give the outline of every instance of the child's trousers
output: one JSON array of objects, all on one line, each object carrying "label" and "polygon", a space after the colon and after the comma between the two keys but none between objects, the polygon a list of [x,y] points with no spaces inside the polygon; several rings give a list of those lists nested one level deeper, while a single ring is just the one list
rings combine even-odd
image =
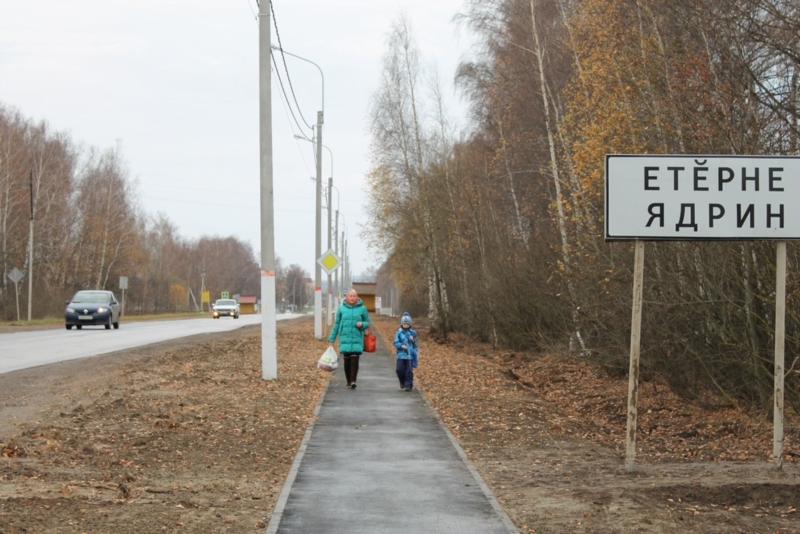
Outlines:
[{"label": "child's trousers", "polygon": [[413,373],[412,360],[408,359],[397,359],[396,371],[400,384],[404,389],[409,390],[413,388]]}]

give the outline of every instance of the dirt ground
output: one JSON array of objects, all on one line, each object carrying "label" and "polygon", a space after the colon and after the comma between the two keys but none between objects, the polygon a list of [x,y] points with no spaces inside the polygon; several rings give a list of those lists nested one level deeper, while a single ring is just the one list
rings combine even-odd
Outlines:
[{"label": "dirt ground", "polygon": [[[0,375],[0,533],[93,533],[136,534],[162,532],[223,533],[263,533],[327,377],[314,364],[328,343],[314,339],[312,318],[278,322],[279,380],[261,380],[260,328],[255,326],[228,333],[173,341],[131,351]],[[521,533],[616,533],[639,532],[682,533],[800,533],[800,426],[795,418],[786,419],[783,468],[777,470],[771,461],[772,421],[728,409],[711,410],[680,400],[658,381],[641,385],[636,468],[632,474],[624,470],[627,379],[606,376],[587,364],[558,356],[503,352],[456,335],[445,346],[425,341],[423,328],[418,328],[423,338],[416,384],[458,440]],[[382,343],[396,328],[395,320],[376,320]]]}]

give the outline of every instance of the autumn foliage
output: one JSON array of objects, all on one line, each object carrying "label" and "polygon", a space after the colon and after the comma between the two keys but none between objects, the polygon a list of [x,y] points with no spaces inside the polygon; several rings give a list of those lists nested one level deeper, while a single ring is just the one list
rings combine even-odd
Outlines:
[{"label": "autumn foliage", "polygon": [[[46,122],[36,124],[11,107],[0,105],[0,321],[17,320],[16,289],[23,318],[28,305],[27,288],[29,257],[33,263],[32,319],[62,315],[64,302],[78,289],[114,289],[120,298],[119,277],[128,277],[128,287],[125,294],[125,313],[129,315],[208,310],[208,304],[201,306],[202,289],[208,290],[213,302],[223,290],[232,294],[259,294],[260,272],[252,246],[235,237],[203,236],[197,239],[188,239],[180,235],[174,223],[163,213],[149,214],[140,207],[135,181],[131,178],[120,147],[104,150],[79,146],[65,133],[52,131]],[[297,266],[284,267],[277,258],[277,297],[300,308],[306,304],[308,293],[304,280],[309,275]],[[26,275],[16,287],[6,274],[16,268]],[[31,216],[33,220],[33,241],[29,235]]]},{"label": "autumn foliage", "polygon": [[[457,133],[444,109],[435,77],[423,61],[408,20],[399,20],[387,40],[383,84],[375,94],[372,113],[373,169],[370,178],[372,246],[385,257],[385,280],[417,314],[428,313],[437,336],[458,332],[475,335],[497,346],[538,350],[558,345],[576,357],[594,361],[611,373],[626,374],[629,353],[633,253],[629,243],[603,242],[604,155],[614,153],[657,154],[797,154],[800,11],[797,4],[768,0],[680,1],[668,0],[470,0],[455,20],[478,36],[476,47],[455,73],[459,88],[471,104],[468,126]],[[775,248],[772,242],[664,242],[647,244],[642,346],[644,374],[663,378],[680,395],[726,405],[742,402],[770,410],[773,383]],[[800,356],[800,247],[789,243],[786,331],[787,403],[800,408],[797,367]]]}]

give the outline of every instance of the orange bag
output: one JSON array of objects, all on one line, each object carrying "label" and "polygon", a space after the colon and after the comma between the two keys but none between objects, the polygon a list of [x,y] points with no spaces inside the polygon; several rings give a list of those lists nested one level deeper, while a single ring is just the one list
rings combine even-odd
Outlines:
[{"label": "orange bag", "polygon": [[376,336],[372,332],[370,324],[364,338],[364,352],[372,353],[376,351],[377,340]]}]

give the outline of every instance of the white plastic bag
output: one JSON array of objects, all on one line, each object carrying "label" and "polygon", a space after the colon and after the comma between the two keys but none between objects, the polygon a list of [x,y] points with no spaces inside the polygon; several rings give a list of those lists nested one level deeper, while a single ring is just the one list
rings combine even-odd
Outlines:
[{"label": "white plastic bag", "polygon": [[338,356],[333,346],[329,346],[323,354],[317,363],[317,367],[325,371],[335,371],[338,367]]}]

